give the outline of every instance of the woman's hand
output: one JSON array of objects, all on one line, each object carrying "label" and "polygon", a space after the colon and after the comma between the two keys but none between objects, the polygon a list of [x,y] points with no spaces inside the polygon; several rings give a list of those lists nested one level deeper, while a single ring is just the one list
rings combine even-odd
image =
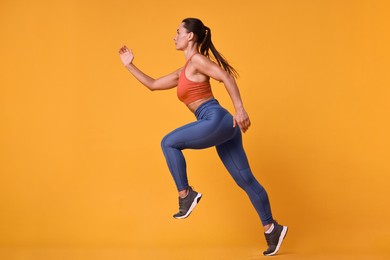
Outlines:
[{"label": "woman's hand", "polygon": [[251,124],[249,117],[244,108],[241,109],[235,112],[237,113],[233,116],[233,127],[236,127],[237,125],[240,127],[241,131],[245,133],[248,129]]},{"label": "woman's hand", "polygon": [[126,67],[131,64],[134,58],[134,56],[131,50],[129,49],[124,45],[119,51],[120,57],[122,61],[122,62]]}]

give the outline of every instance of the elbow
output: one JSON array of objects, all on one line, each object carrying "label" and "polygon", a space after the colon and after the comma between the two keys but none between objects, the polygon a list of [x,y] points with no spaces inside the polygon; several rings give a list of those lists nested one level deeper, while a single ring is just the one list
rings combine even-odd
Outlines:
[{"label": "elbow", "polygon": [[151,85],[147,86],[149,90],[153,92],[153,91],[157,90],[156,86],[153,84],[149,84]]},{"label": "elbow", "polygon": [[151,82],[150,81],[148,85],[147,83],[147,88],[151,91],[155,91],[157,89],[156,85],[154,81]]},{"label": "elbow", "polygon": [[225,85],[231,83],[229,84],[234,83],[235,83],[235,79],[233,75],[229,73],[226,72],[223,78],[222,77],[222,81]]},{"label": "elbow", "polygon": [[228,76],[229,80],[234,81],[236,81],[236,75],[233,73],[228,73]]}]

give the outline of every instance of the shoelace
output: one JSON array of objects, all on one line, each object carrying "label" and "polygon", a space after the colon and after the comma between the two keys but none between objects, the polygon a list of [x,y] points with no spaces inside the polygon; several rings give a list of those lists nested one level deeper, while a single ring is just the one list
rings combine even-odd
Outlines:
[{"label": "shoelace", "polygon": [[270,245],[271,241],[271,234],[265,234],[265,238],[266,238],[267,245]]}]

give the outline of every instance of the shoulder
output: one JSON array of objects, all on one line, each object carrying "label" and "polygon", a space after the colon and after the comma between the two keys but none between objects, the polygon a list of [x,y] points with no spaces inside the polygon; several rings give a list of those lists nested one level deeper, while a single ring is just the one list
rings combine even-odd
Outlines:
[{"label": "shoulder", "polygon": [[180,76],[180,74],[183,68],[180,68],[167,75],[165,76],[168,76],[172,78],[178,79]]},{"label": "shoulder", "polygon": [[204,55],[199,53],[194,54],[191,58],[191,60],[193,63],[197,63],[206,61],[210,61],[210,59]]},{"label": "shoulder", "polygon": [[175,71],[173,72],[179,76],[184,67],[181,67]]},{"label": "shoulder", "polygon": [[198,53],[194,55],[193,55],[191,59],[191,61],[192,65],[196,68],[208,66],[213,63],[209,58],[202,54]]}]

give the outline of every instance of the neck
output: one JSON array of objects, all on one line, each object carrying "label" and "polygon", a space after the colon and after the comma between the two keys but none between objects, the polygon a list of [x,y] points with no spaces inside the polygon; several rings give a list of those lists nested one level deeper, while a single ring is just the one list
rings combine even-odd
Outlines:
[{"label": "neck", "polygon": [[184,54],[186,59],[187,60],[196,53],[198,53],[198,49],[197,44],[192,45],[190,47],[190,44],[186,50],[184,50]]}]

